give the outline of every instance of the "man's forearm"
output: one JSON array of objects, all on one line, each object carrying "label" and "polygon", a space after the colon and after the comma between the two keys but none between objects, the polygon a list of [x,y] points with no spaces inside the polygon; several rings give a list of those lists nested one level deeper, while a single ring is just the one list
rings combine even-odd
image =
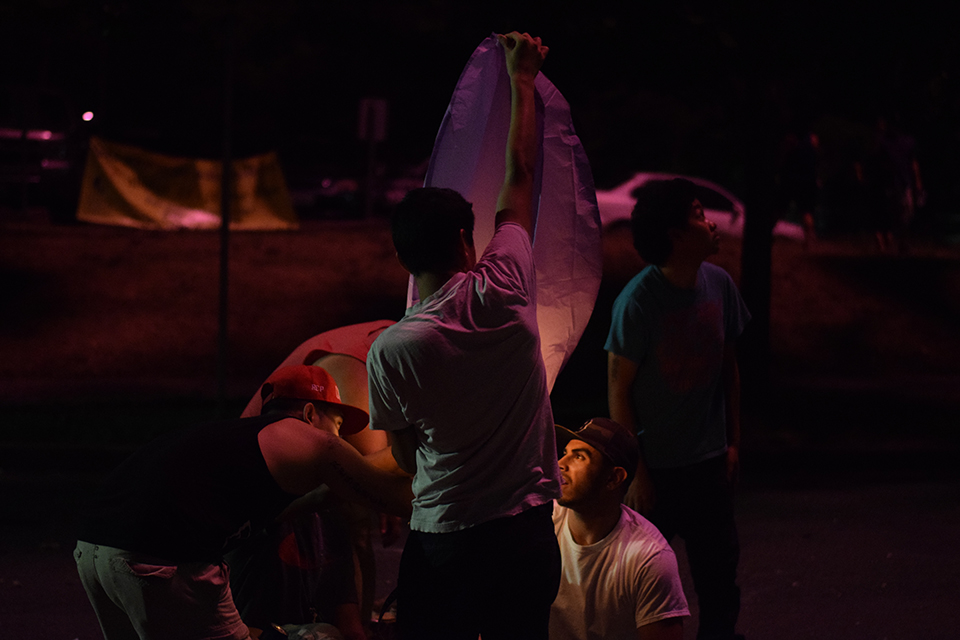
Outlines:
[{"label": "man's forearm", "polygon": [[319,469],[322,475],[322,480],[334,491],[383,513],[405,516],[410,514],[412,495],[410,478],[406,476],[377,467],[342,440],[336,439],[325,448]]},{"label": "man's forearm", "polygon": [[511,124],[507,141],[505,183],[520,186],[532,183],[537,151],[535,107],[535,76],[524,73],[519,73],[511,78]]},{"label": "man's forearm", "polygon": [[538,148],[535,102],[535,79],[546,51],[540,44],[538,39],[532,39],[525,35],[512,34],[500,38],[504,48],[511,87],[511,117],[506,149],[504,182],[498,198],[496,223],[515,222],[521,224],[533,238],[533,179]]},{"label": "man's forearm", "polygon": [[519,76],[511,78],[511,124],[507,141],[504,183],[501,190],[497,205],[497,224],[508,221],[520,223],[532,237],[533,229],[532,201],[533,193],[533,175],[536,155],[537,151],[534,90],[534,77]]}]

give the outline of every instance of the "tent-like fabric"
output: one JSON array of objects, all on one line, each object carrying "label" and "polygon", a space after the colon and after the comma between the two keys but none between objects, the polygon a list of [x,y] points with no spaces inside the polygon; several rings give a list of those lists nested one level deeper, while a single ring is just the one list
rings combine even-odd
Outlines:
[{"label": "tent-like fabric", "polygon": [[[83,179],[77,215],[78,221],[150,229],[206,229],[220,227],[221,179],[221,161],[168,156],[92,137]],[[232,161],[231,165],[234,189],[230,207],[230,228],[238,230],[272,230],[297,228],[298,223],[276,154],[270,153]]]}]

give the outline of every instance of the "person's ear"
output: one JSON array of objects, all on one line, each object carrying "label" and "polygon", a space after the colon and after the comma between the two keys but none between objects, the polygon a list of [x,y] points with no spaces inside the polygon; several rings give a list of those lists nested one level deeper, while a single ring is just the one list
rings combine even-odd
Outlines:
[{"label": "person's ear", "polygon": [[627,471],[622,467],[617,466],[612,469],[608,480],[607,487],[612,490],[615,489],[625,482],[628,476]]},{"label": "person's ear", "polygon": [[314,418],[317,414],[317,410],[313,403],[306,403],[303,408],[303,412],[302,414],[303,420],[312,426],[314,423]]}]

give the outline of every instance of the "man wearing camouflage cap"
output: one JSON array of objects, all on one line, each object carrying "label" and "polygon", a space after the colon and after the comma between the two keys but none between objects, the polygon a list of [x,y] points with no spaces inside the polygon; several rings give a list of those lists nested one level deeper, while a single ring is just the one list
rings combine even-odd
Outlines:
[{"label": "man wearing camouflage cap", "polygon": [[680,640],[682,636],[682,618],[689,615],[673,550],[651,523],[621,502],[636,469],[640,454],[637,438],[621,425],[606,418],[593,418],[575,432],[560,426],[556,427],[560,457],[561,493],[553,517],[562,559],[562,573],[559,593],[552,606],[550,620],[550,640],[618,640],[627,638],[645,640]]}]

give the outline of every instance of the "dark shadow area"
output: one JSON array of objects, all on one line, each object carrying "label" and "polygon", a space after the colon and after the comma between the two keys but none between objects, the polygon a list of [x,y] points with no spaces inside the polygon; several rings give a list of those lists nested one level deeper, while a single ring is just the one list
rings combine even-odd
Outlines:
[{"label": "dark shadow area", "polygon": [[53,275],[34,269],[27,269],[17,266],[0,264],[0,299],[4,300],[4,311],[0,315],[0,333],[13,337],[43,331],[42,325],[53,316],[65,311],[62,306],[57,304],[59,285],[57,278]]}]

